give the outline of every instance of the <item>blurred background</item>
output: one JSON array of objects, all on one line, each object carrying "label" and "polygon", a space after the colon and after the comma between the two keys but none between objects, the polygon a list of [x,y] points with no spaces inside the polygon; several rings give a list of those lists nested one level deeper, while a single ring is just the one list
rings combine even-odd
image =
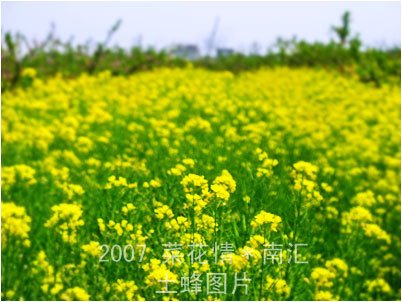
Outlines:
[{"label": "blurred background", "polygon": [[34,69],[35,76],[40,78],[61,74],[66,77],[74,77],[84,72],[93,73],[109,69],[115,75],[132,73],[164,66],[171,67],[181,67],[190,64],[204,68],[237,72],[281,65],[333,68],[345,73],[354,75],[363,81],[380,85],[384,82],[400,80],[400,2],[222,2],[2,2],[2,91],[30,83],[22,70],[29,68]]}]

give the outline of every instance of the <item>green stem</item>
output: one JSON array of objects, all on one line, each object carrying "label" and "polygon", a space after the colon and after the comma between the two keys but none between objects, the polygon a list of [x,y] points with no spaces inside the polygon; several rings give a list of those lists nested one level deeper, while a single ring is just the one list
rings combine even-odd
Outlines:
[{"label": "green stem", "polygon": [[[264,255],[263,253],[261,260],[261,269],[260,286],[260,294],[259,298],[260,302],[262,299],[263,291],[263,287],[264,269]],[[264,226],[263,236],[264,238],[263,248],[265,248],[266,234],[266,226]]]},{"label": "green stem", "polygon": [[[294,251],[298,233],[300,218],[300,213],[301,195],[301,191],[299,191],[298,197],[296,202],[295,205],[295,219],[294,223],[292,241],[292,245],[290,255],[292,258]],[[291,260],[287,265],[285,275],[285,280],[288,281],[289,274],[291,265]]]}]

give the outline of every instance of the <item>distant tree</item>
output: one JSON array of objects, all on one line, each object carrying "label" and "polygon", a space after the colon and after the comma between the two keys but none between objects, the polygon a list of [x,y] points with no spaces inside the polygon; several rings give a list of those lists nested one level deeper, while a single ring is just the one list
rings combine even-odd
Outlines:
[{"label": "distant tree", "polygon": [[350,27],[351,21],[350,12],[346,11],[342,16],[342,24],[339,26],[333,26],[332,29],[335,32],[339,39],[340,44],[342,45],[346,45],[347,42],[351,32],[351,28]]}]

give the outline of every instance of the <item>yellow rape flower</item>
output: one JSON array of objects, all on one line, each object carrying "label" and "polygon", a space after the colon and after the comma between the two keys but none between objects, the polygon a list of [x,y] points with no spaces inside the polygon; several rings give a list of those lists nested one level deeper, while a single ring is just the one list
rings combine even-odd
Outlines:
[{"label": "yellow rape flower", "polygon": [[113,175],[108,178],[108,182],[105,186],[105,189],[110,189],[113,187],[127,187],[128,185],[126,178],[122,177],[117,177],[117,179],[115,175]]},{"label": "yellow rape flower", "polygon": [[62,240],[71,244],[76,243],[76,237],[78,228],[84,225],[84,221],[82,219],[82,210],[81,206],[77,204],[72,204],[62,203],[57,205],[56,205],[51,208],[53,213],[52,217],[45,222],[45,227],[54,227],[57,233],[58,233],[62,236]]},{"label": "yellow rape flower", "polygon": [[185,176],[181,182],[185,192],[193,192],[198,188],[202,190],[203,191],[208,191],[208,181],[203,177],[205,176],[201,176],[194,174],[190,174],[186,176]]},{"label": "yellow rape flower", "polygon": [[330,291],[326,290],[320,290],[316,292],[314,296],[314,300],[319,301],[331,301],[338,300],[337,298],[333,296],[333,295]]},{"label": "yellow rape flower", "polygon": [[117,282],[113,283],[112,287],[119,293],[123,293],[124,295],[124,299],[126,299],[130,301],[134,300],[134,295],[138,288],[135,283],[134,281],[126,281],[122,279],[118,279]]},{"label": "yellow rape flower", "polygon": [[99,243],[100,242],[92,241],[91,241],[87,244],[81,246],[83,247],[81,247],[85,255],[89,255],[95,257],[100,256],[101,252],[101,247]]},{"label": "yellow rape flower", "polygon": [[370,223],[363,223],[362,226],[364,233],[367,237],[385,241],[388,244],[392,243],[391,242],[391,238],[389,234],[376,224]]},{"label": "yellow rape flower", "polygon": [[35,78],[37,74],[37,73],[36,69],[29,67],[22,69],[21,76],[24,77]]},{"label": "yellow rape flower", "polygon": [[371,293],[376,292],[389,293],[391,292],[391,288],[389,284],[383,279],[381,278],[377,278],[377,279],[366,281],[365,284],[368,289],[369,292]]},{"label": "yellow rape flower", "polygon": [[126,205],[122,207],[122,211],[124,215],[126,215],[130,212],[134,211],[137,208],[131,203],[127,203]]},{"label": "yellow rape flower", "polygon": [[12,202],[1,202],[1,220],[2,248],[6,247],[8,242],[11,238],[15,238],[19,241],[23,243],[23,245],[29,247],[30,245],[29,235],[31,220],[30,216],[27,215],[24,207],[18,206]]},{"label": "yellow rape flower", "polygon": [[75,287],[67,289],[61,296],[60,296],[62,300],[73,301],[77,301],[75,300],[82,301],[87,301],[90,299],[90,295],[83,289],[79,287]]},{"label": "yellow rape flower", "polygon": [[278,295],[284,298],[288,297],[290,294],[290,288],[289,286],[284,279],[275,279],[268,275],[266,278],[266,282],[265,286],[266,290],[270,292],[274,292]]},{"label": "yellow rape flower", "polygon": [[165,205],[161,205],[154,210],[154,211],[156,215],[155,216],[160,220],[164,219],[165,217],[169,218],[169,219],[174,217],[174,215],[172,211],[169,207],[170,206]]},{"label": "yellow rape flower", "polygon": [[260,227],[269,224],[269,230],[272,231],[276,232],[278,227],[282,220],[280,216],[275,215],[264,211],[261,211],[260,213],[255,216],[250,225],[254,228]]},{"label": "yellow rape flower", "polygon": [[345,278],[348,276],[348,266],[346,263],[346,262],[339,258],[334,258],[334,259],[326,261],[325,266],[327,268],[332,272],[336,274],[336,275],[340,277]]},{"label": "yellow rape flower", "polygon": [[329,287],[329,288],[333,286],[333,279],[337,276],[332,272],[328,269],[320,267],[315,267],[317,268],[314,268],[311,274],[311,276],[315,283],[317,287]]},{"label": "yellow rape flower", "polygon": [[190,158],[186,158],[185,160],[184,158],[182,162],[187,166],[191,168],[193,168],[195,164],[195,161],[194,160]]}]

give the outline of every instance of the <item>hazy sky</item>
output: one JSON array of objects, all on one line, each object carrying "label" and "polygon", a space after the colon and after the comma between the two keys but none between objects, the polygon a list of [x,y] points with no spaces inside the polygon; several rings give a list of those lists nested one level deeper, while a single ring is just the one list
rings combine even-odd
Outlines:
[{"label": "hazy sky", "polygon": [[113,38],[112,43],[127,47],[137,43],[141,35],[143,46],[151,45],[159,48],[169,46],[176,42],[199,44],[204,50],[206,40],[212,30],[215,20],[219,17],[216,39],[217,46],[234,48],[238,50],[248,51],[253,42],[257,42],[263,50],[274,43],[278,36],[289,38],[295,36],[312,41],[328,41],[333,35],[330,30],[330,26],[339,23],[341,14],[348,9],[352,15],[352,29],[354,33],[359,33],[365,45],[381,47],[400,45],[400,2],[394,2],[258,2],[6,2],[2,1],[2,31],[22,32],[30,39],[42,40],[49,31],[51,22],[55,22],[57,35],[64,40],[74,36],[74,42],[84,42],[90,39],[97,41],[103,40],[108,30],[117,19],[122,19],[122,25]]}]

